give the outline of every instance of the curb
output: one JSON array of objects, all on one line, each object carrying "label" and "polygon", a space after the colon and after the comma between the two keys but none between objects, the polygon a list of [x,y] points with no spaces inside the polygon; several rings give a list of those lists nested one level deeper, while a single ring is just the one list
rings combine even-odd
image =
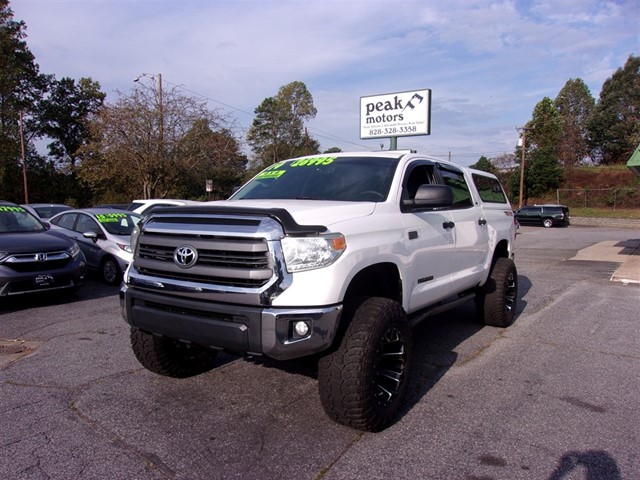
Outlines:
[{"label": "curb", "polygon": [[605,218],[587,217],[577,217],[571,216],[571,225],[588,226],[613,227],[616,228],[625,228],[640,229],[640,219]]}]

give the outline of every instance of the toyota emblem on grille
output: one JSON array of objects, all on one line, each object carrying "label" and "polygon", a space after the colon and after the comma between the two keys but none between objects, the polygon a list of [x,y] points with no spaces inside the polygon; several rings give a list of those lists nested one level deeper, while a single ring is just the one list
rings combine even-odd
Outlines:
[{"label": "toyota emblem on grille", "polygon": [[198,257],[197,250],[193,247],[189,245],[184,245],[176,248],[174,252],[173,258],[176,265],[177,265],[181,268],[189,268],[193,266],[197,261]]}]

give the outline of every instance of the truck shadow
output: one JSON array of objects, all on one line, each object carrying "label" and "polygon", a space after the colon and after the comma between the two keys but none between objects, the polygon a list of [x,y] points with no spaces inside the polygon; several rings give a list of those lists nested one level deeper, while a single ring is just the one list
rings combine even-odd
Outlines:
[{"label": "truck shadow", "polygon": [[[400,413],[399,418],[403,416],[413,408],[437,383],[455,364],[462,364],[471,361],[479,355],[499,336],[502,329],[493,327],[487,327],[478,321],[474,302],[469,302],[454,309],[426,319],[414,328],[413,364],[405,403]],[[525,309],[526,303],[523,298],[532,286],[530,279],[519,274],[518,279],[519,288],[518,302],[514,324]],[[471,344],[464,349],[464,353],[460,353],[459,346],[468,340]],[[492,329],[484,335],[478,335],[484,328]]]}]

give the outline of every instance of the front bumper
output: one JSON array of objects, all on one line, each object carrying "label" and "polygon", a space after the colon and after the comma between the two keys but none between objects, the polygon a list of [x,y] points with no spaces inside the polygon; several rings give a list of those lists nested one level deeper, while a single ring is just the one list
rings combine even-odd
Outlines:
[{"label": "front bumper", "polygon": [[74,290],[79,288],[86,283],[86,264],[83,256],[79,255],[63,268],[36,270],[24,272],[19,272],[7,266],[0,265],[0,297],[5,297],[48,292],[62,290]]},{"label": "front bumper", "polygon": [[[338,326],[342,305],[312,308],[271,308],[203,301],[140,290],[123,285],[120,294],[122,316],[131,326],[152,333],[213,348],[226,350],[237,354],[262,355],[279,360],[285,360],[312,355],[328,348],[333,342]],[[300,321],[305,322],[309,328],[309,333],[302,337],[295,334],[294,325]]]}]

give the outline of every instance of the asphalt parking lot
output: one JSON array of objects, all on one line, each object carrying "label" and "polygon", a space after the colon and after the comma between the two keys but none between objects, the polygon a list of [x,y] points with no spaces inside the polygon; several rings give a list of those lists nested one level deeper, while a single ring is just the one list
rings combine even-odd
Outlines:
[{"label": "asphalt parking lot", "polygon": [[0,308],[0,479],[362,479],[466,479],[624,480],[640,478],[640,257],[640,230],[572,226],[568,228],[521,227],[517,240],[517,263],[520,288],[518,314],[515,324],[506,330],[476,325],[469,305],[422,323],[416,330],[415,362],[408,403],[396,423],[382,433],[361,433],[333,423],[324,416],[318,395],[313,363],[292,362],[281,364],[221,355],[214,370],[198,377],[181,380],[160,377],[143,369],[134,358],[128,345],[128,328],[120,316],[117,289],[91,280],[72,302],[61,303],[53,299],[26,299]]}]

